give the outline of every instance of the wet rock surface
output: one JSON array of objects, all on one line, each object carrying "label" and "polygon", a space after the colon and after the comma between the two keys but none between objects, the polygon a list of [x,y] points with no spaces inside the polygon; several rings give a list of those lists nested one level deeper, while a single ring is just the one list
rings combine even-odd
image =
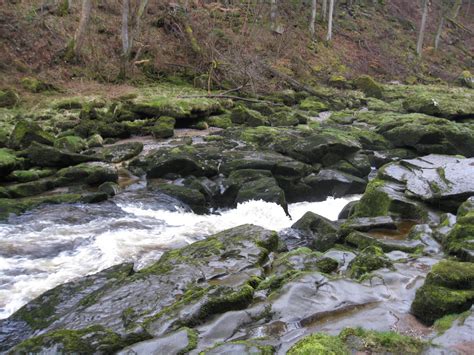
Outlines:
[{"label": "wet rock surface", "polygon": [[[152,230],[157,222],[150,217],[138,221],[118,205],[137,200],[147,213],[184,211],[207,214],[256,199],[277,204],[289,215],[288,202],[312,201],[363,193],[362,199],[345,207],[336,223],[310,211],[281,233],[246,224],[187,244],[181,241],[140,268],[127,262],[55,287],[36,298],[0,322],[0,350],[21,353],[73,353],[204,354],[343,353],[468,353],[472,347],[474,180],[474,137],[472,92],[460,89],[378,84],[366,76],[354,81],[361,92],[347,92],[340,98],[335,90],[316,98],[291,91],[281,93],[277,103],[239,103],[203,98],[190,100],[144,93],[131,98],[109,102],[79,102],[67,100],[24,120],[2,122],[0,158],[0,215],[12,228],[40,215],[53,224],[79,227],[110,216],[119,218],[113,227],[125,231],[139,223],[142,231]],[[20,252],[27,258],[74,252],[85,240],[59,242],[36,249],[22,246]],[[14,253],[15,243],[0,252],[0,256]],[[61,203],[61,214],[48,204]],[[77,203],[102,203],[97,205],[73,205]],[[32,214],[21,214],[36,207]]]}]

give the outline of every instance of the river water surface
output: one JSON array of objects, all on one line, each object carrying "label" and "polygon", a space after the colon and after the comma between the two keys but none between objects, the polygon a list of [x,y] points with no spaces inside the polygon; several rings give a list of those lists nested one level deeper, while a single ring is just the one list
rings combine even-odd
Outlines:
[{"label": "river water surface", "polygon": [[289,211],[293,219],[286,216],[282,208],[276,204],[259,201],[251,201],[240,204],[234,209],[219,211],[210,215],[196,215],[177,202],[164,198],[132,191],[122,194],[107,202],[91,205],[48,205],[40,207],[21,216],[10,218],[9,222],[0,224],[0,318],[6,318],[26,303],[47,290],[78,277],[94,273],[119,263],[133,261],[137,270],[157,260],[164,250],[183,246],[225,229],[248,223],[277,231],[289,227],[307,211],[312,211],[334,221],[343,207],[350,201],[356,200],[360,196],[355,196],[312,203],[304,202],[289,205]]}]

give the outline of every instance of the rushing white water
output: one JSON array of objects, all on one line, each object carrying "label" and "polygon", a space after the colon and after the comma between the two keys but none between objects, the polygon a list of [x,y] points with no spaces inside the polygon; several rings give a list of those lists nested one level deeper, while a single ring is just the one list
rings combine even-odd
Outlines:
[{"label": "rushing white water", "polygon": [[358,195],[339,199],[330,198],[323,202],[290,204],[289,211],[293,219],[288,218],[281,207],[275,204],[261,201],[251,201],[240,204],[236,208],[211,215],[198,215],[178,209],[174,211],[148,208],[140,203],[123,203],[99,205],[47,206],[8,224],[0,224],[0,318],[7,317],[30,300],[49,289],[75,278],[96,272],[116,264],[129,261],[135,262],[138,269],[157,259],[167,249],[182,246],[228,228],[248,223],[277,231],[289,227],[307,211],[312,211],[333,220],[337,219],[338,214],[348,202],[358,199]]}]

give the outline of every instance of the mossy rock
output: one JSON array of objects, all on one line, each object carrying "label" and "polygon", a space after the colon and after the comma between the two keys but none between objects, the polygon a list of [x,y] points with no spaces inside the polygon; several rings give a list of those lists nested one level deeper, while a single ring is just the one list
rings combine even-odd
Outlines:
[{"label": "mossy rock", "polygon": [[21,149],[28,148],[31,144],[33,142],[49,145],[54,145],[54,137],[50,134],[43,130],[37,123],[25,120],[20,120],[15,126],[10,136],[9,141],[9,146],[14,149]]},{"label": "mossy rock", "polygon": [[474,290],[454,290],[441,286],[426,284],[417,290],[416,295],[411,307],[411,310],[414,315],[425,323],[429,325],[433,324],[438,319],[446,315],[456,313],[461,313],[471,308],[474,300]]},{"label": "mossy rock", "polygon": [[249,109],[243,106],[238,106],[232,110],[230,118],[231,118],[232,123],[239,124],[243,124],[251,127],[255,127],[268,125],[267,119],[259,112],[254,110]]},{"label": "mossy rock", "polygon": [[230,117],[230,114],[226,113],[221,115],[208,117],[206,120],[209,126],[214,127],[225,129],[231,127],[232,125],[232,121]]},{"label": "mossy rock", "polygon": [[23,159],[16,156],[14,152],[11,150],[4,148],[0,148],[0,178],[2,178],[6,176],[16,169],[19,168],[23,165]]},{"label": "mossy rock", "polygon": [[[118,334],[102,326],[97,325],[78,330],[71,330],[61,329],[57,330],[25,340],[14,348],[12,352],[16,354],[37,353],[47,352],[47,350],[52,348],[56,349],[62,353],[89,354],[98,352],[103,353],[113,353],[123,348],[129,344],[131,339],[132,342],[139,341],[141,337],[135,337],[132,339],[123,338]],[[146,338],[142,336],[141,339]]]},{"label": "mossy rock", "polygon": [[375,81],[372,77],[365,75],[361,75],[363,76],[358,77],[354,82],[355,87],[365,93],[366,96],[377,98],[379,99],[383,98],[383,90],[382,86]]},{"label": "mossy rock", "polygon": [[128,160],[136,156],[142,152],[143,148],[143,143],[139,142],[129,142],[127,143],[117,144],[109,146],[103,148],[100,153],[104,160],[108,162],[114,163],[118,163],[123,161]]},{"label": "mossy rock", "polygon": [[91,156],[82,154],[72,153],[65,151],[52,147],[34,142],[33,142],[27,150],[27,155],[29,159],[34,165],[42,167],[65,167],[86,162],[94,161],[98,161],[102,159],[95,156]]},{"label": "mossy rock", "polygon": [[56,184],[60,186],[71,184],[87,184],[92,186],[96,186],[108,181],[113,182],[118,182],[118,173],[116,168],[111,165],[99,162],[92,162],[90,163],[85,163],[70,167],[65,168],[58,171],[56,177]]},{"label": "mossy rock", "polygon": [[474,264],[469,262],[459,262],[447,260],[442,260],[440,263],[436,264],[428,274],[424,285],[417,290],[416,295],[411,308],[413,314],[427,324],[431,324],[436,320],[446,315],[456,313],[461,313],[467,310],[472,306],[474,299]]},{"label": "mossy rock", "polygon": [[334,75],[329,78],[328,84],[333,87],[340,89],[347,89],[351,86],[350,85],[348,81],[344,76],[338,75]]},{"label": "mossy rock", "polygon": [[444,248],[446,252],[459,258],[466,261],[474,262],[474,209],[470,209],[469,211],[464,211],[463,209],[467,210],[466,203],[460,207],[461,213],[458,213],[458,219],[455,226],[442,242]]},{"label": "mossy rock", "polygon": [[32,77],[25,77],[20,80],[22,86],[27,90],[33,93],[37,93],[47,91],[54,91],[58,89],[53,85]]},{"label": "mossy rock", "polygon": [[64,136],[66,137],[62,137],[55,140],[54,145],[56,148],[64,150],[75,153],[79,153],[87,148],[87,142],[83,139],[81,137],[73,136]]},{"label": "mossy rock", "polygon": [[18,198],[27,197],[31,196],[38,195],[54,188],[55,186],[54,182],[48,178],[44,180],[39,180],[22,183],[17,184],[9,185],[6,189],[9,195],[14,198]]},{"label": "mossy rock", "polygon": [[267,345],[259,339],[244,340],[232,341],[223,343],[219,343],[210,348],[208,348],[201,352],[200,355],[207,355],[230,354],[241,354],[264,355],[271,355],[275,354],[275,348],[271,345]]},{"label": "mossy rock", "polygon": [[0,107],[11,108],[15,106],[19,103],[20,99],[19,95],[14,91],[11,89],[2,89],[4,90],[0,90]]},{"label": "mossy rock", "polygon": [[390,261],[385,255],[382,249],[376,246],[369,246],[361,251],[359,255],[350,262],[348,267],[349,275],[352,278],[359,279],[371,272],[381,268],[388,268],[392,267],[392,263]]},{"label": "mossy rock", "polygon": [[288,112],[282,111],[284,112],[278,112],[270,116],[269,119],[270,125],[275,127],[296,126],[301,123],[300,122],[300,116],[297,117],[293,112]]},{"label": "mossy rock", "polygon": [[16,170],[10,173],[6,178],[7,180],[21,182],[21,183],[33,181],[46,177],[53,175],[56,171],[53,169],[37,169],[33,169],[25,170]]},{"label": "mossy rock", "polygon": [[328,110],[328,106],[324,103],[315,99],[310,97],[311,98],[307,98],[300,102],[299,107],[301,110],[315,112],[320,112]]},{"label": "mossy rock", "polygon": [[152,134],[155,138],[169,138],[173,136],[174,134],[174,128],[176,121],[173,117],[169,117],[163,116],[158,119],[155,124],[151,130]]},{"label": "mossy rock", "polygon": [[348,349],[344,343],[339,337],[335,336],[328,335],[321,333],[315,333],[304,338],[291,347],[287,353],[289,355],[323,355],[327,354],[334,355],[349,355],[350,353]]}]

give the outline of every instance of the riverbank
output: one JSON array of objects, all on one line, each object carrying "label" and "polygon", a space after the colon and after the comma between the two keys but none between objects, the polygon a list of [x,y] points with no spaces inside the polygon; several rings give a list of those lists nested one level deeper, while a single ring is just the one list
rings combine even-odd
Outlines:
[{"label": "riverbank", "polygon": [[[289,90],[261,98],[228,99],[189,87],[166,85],[134,89],[123,97],[64,97],[59,93],[48,93],[34,106],[17,106],[1,109],[2,138],[0,204],[1,227],[21,237],[35,229],[40,233],[63,223],[61,234],[84,233],[72,243],[87,244],[87,233],[97,234],[94,223],[103,227],[103,249],[122,250],[121,237],[104,232],[122,229],[140,258],[134,259],[135,267],[119,258],[103,264],[107,269],[53,288],[30,302],[2,322],[2,350],[27,351],[62,348],[67,352],[76,349],[111,352],[126,348],[142,354],[169,348],[169,353],[197,352],[226,353],[230,351],[270,353],[336,346],[345,351],[438,352],[447,349],[462,352],[473,342],[468,336],[473,317],[470,310],[474,298],[473,279],[472,219],[474,187],[474,95],[472,89],[454,87],[382,85],[365,76],[351,84],[353,89],[316,88],[313,95]],[[341,198],[362,193],[360,201],[353,199],[334,221],[301,209],[331,197]],[[169,240],[172,251],[149,250],[154,235]],[[180,241],[171,227],[168,232],[161,226],[173,223],[173,218],[196,220],[182,225]],[[41,248],[24,252],[25,245],[17,244],[27,264],[41,259]],[[81,250],[58,241],[50,249],[56,253]],[[219,229],[207,228],[198,221],[212,221]],[[325,334],[297,343],[304,336],[321,332]],[[241,217],[238,211],[256,204]],[[458,333],[458,340],[441,334]],[[35,225],[40,218],[48,227]]]}]

